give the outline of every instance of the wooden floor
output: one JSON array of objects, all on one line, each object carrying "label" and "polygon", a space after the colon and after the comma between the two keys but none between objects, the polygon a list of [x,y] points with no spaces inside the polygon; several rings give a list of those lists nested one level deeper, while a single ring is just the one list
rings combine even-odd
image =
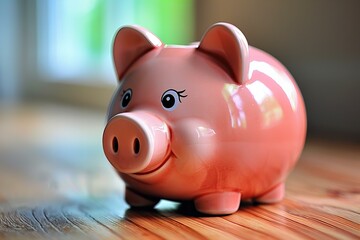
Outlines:
[{"label": "wooden floor", "polygon": [[155,210],[130,210],[123,200],[123,185],[103,156],[101,145],[101,136],[104,123],[104,113],[87,111],[83,109],[69,108],[53,105],[31,105],[18,107],[0,107],[0,239],[360,239],[360,145],[316,140],[308,141],[299,163],[288,179],[286,197],[282,203],[271,205],[254,205],[248,202],[243,202],[238,212],[232,215],[217,217],[210,217],[197,214],[190,203],[179,204],[163,200]]}]

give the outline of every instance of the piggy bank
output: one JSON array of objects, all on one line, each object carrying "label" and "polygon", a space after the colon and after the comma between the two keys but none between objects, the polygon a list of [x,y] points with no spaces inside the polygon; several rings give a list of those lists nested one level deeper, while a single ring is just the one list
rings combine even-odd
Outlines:
[{"label": "piggy bank", "polygon": [[287,176],[294,166],[303,148],[306,132],[306,114],[302,96],[293,78],[283,65],[269,54],[248,45],[247,40],[239,29],[229,23],[217,23],[209,28],[203,36],[200,42],[187,46],[167,45],[146,29],[136,26],[127,26],[120,29],[114,38],[113,57],[119,84],[110,104],[107,123],[103,135],[103,149],[107,158],[126,184],[125,199],[131,207],[153,207],[162,199],[181,201],[192,201],[197,211],[207,214],[230,214],[238,210],[241,198],[263,203],[279,202],[284,196],[284,183]]}]

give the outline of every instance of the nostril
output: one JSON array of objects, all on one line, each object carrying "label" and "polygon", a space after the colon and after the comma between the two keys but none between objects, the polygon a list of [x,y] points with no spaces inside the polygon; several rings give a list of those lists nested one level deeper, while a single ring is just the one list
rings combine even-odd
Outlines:
[{"label": "nostril", "polygon": [[116,137],[114,137],[112,143],[112,147],[115,154],[118,152],[118,141]]},{"label": "nostril", "polygon": [[140,151],[140,143],[138,138],[135,138],[134,142],[133,143],[133,150],[135,154],[138,154]]}]

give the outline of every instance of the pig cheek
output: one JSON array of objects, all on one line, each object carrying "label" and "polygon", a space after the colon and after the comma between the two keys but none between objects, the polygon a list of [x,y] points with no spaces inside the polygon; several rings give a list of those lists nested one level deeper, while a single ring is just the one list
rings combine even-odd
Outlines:
[{"label": "pig cheek", "polygon": [[214,162],[216,142],[216,132],[201,121],[192,119],[179,122],[173,126],[172,131],[173,137],[172,144],[172,150],[177,159],[174,163],[178,172],[184,175],[194,176],[195,173],[198,179],[201,175],[204,179],[207,173]]}]

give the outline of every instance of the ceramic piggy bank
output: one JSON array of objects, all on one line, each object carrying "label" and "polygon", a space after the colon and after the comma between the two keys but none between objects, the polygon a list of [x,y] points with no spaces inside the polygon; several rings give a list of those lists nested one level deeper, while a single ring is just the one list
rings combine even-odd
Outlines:
[{"label": "ceramic piggy bank", "polygon": [[241,199],[250,199],[263,203],[279,202],[284,196],[284,181],[296,162],[303,148],[306,131],[306,115],[302,96],[293,78],[283,65],[267,53],[250,46],[241,31],[231,24],[219,23],[210,27],[199,43],[186,46],[177,46],[165,45],[155,36],[145,29],[137,26],[129,26],[121,28],[114,39],[113,54],[119,85],[109,108],[108,121],[103,134],[103,146],[106,157],[119,174],[126,184],[125,198],[128,204],[134,207],[154,206],[161,199],[184,201],[193,200],[195,208],[202,213],[211,214],[229,214],[238,210]]}]

